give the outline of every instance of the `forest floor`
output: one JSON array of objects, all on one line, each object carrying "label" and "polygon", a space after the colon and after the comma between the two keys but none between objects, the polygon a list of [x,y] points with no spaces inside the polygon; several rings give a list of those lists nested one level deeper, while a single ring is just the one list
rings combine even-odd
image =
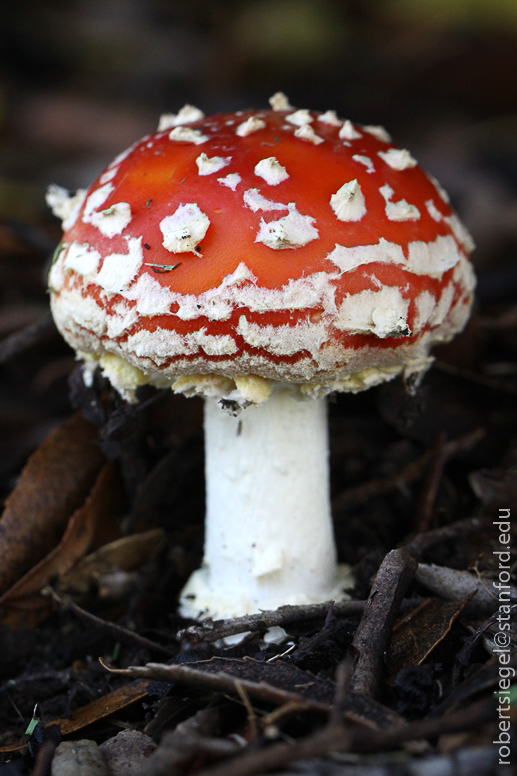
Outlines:
[{"label": "forest floor", "polygon": [[[101,380],[86,388],[74,359],[49,317],[42,279],[56,236],[53,229],[9,223],[0,230],[0,283],[16,290],[1,317],[1,485],[5,506],[0,525],[0,676],[0,775],[43,774],[60,760],[98,764],[79,773],[241,775],[265,773],[364,774],[493,773],[505,752],[506,719],[515,721],[515,686],[510,687],[515,665],[515,618],[509,618],[516,589],[503,588],[515,563],[513,526],[508,518],[517,507],[517,306],[504,291],[516,273],[514,261],[499,263],[496,291],[481,293],[469,326],[454,342],[436,351],[437,360],[414,396],[398,380],[359,395],[334,397],[329,410],[333,510],[339,559],[353,567],[356,582],[350,600],[309,607],[289,607],[239,621],[198,624],[182,620],[175,611],[179,591],[201,558],[204,508],[202,416],[200,402],[146,390],[137,405],[124,405]],[[273,625],[285,629],[284,641],[271,643],[264,636]],[[232,646],[230,635],[245,631],[247,638]]]}]

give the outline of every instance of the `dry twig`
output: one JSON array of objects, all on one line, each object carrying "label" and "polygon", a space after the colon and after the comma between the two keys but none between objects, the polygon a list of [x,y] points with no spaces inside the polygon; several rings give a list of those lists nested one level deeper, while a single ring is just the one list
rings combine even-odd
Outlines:
[{"label": "dry twig", "polygon": [[246,632],[265,633],[269,628],[277,626],[284,626],[294,622],[316,619],[325,617],[331,608],[335,616],[357,616],[362,614],[366,605],[366,601],[354,601],[346,600],[337,602],[327,602],[319,604],[303,605],[290,605],[282,606],[275,610],[266,610],[257,614],[224,620],[206,620],[202,623],[178,631],[177,636],[178,641],[185,639],[194,644],[204,641],[217,641],[233,635]]},{"label": "dry twig", "polygon": [[381,681],[384,663],[384,656],[388,648],[391,635],[391,628],[405,592],[417,570],[417,562],[402,550],[392,550],[385,558],[376,575],[364,613],[354,636],[352,645],[356,652],[357,657],[350,681],[350,691],[377,698]]},{"label": "dry twig", "polygon": [[71,611],[82,620],[98,628],[122,643],[134,647],[139,647],[154,653],[158,653],[171,658],[175,653],[168,648],[144,637],[124,627],[112,622],[107,621],[82,608],[69,597],[62,598],[53,590],[47,588],[52,596],[60,606]]}]

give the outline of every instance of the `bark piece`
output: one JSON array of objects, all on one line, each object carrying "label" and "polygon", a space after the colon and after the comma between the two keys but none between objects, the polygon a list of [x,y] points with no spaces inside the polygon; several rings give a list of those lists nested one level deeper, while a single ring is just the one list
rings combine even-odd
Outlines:
[{"label": "bark piece", "polygon": [[376,575],[363,616],[356,631],[352,644],[357,656],[350,681],[350,690],[355,693],[359,693],[374,697],[378,696],[383,674],[385,655],[390,643],[392,625],[405,592],[416,572],[417,564],[412,557],[400,550],[392,550],[385,558]]}]

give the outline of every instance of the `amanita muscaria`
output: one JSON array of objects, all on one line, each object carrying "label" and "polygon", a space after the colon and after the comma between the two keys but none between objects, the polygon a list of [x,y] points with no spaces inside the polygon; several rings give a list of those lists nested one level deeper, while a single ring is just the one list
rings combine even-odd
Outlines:
[{"label": "amanita muscaria", "polygon": [[462,329],[469,315],[475,281],[468,255],[474,244],[437,183],[425,174],[408,151],[394,147],[385,129],[340,120],[335,113],[293,109],[280,92],[271,99],[271,110],[249,110],[206,117],[192,105],[161,119],[159,129],[118,156],[89,188],[72,196],[57,186],[49,187],[48,202],[63,221],[64,236],[48,276],[55,324],[83,362],[87,376],[98,366],[122,396],[133,402],[136,389],[145,383],[204,398],[207,506],[204,562],[183,590],[180,609],[185,616],[233,616],[290,603],[318,602],[339,596],[340,585],[329,503],[326,396],[337,391],[357,392],[400,375],[415,379],[429,367],[431,345],[449,340]]}]

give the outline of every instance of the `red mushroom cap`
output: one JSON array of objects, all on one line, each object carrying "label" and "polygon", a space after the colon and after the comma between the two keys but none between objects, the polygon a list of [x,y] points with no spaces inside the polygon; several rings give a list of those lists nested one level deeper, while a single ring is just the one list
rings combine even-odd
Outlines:
[{"label": "red mushroom cap", "polygon": [[[401,372],[419,372],[427,366],[431,344],[451,338],[468,320],[475,280],[467,256],[474,244],[452,209],[444,192],[417,164],[408,151],[395,148],[383,128],[359,126],[328,113],[292,109],[278,96],[272,102],[276,110],[243,111],[207,117],[188,105],[176,115],[163,117],[158,130],[117,157],[87,191],[68,198],[62,189],[52,186],[47,199],[64,222],[63,242],[49,274],[53,314],[63,336],[91,366],[100,363],[120,391],[129,395],[138,383],[174,384],[180,388],[259,401],[267,396],[270,381],[295,383],[309,394],[322,395],[334,390],[359,390]],[[265,378],[263,395],[246,395],[242,378]]]}]

